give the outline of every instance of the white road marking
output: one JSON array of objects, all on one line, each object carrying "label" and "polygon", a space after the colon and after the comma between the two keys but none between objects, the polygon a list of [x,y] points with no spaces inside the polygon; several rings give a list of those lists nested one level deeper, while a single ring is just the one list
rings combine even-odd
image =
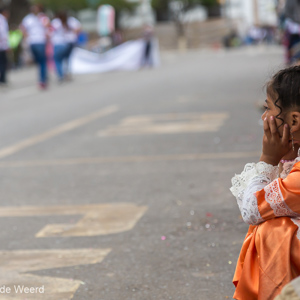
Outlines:
[{"label": "white road marking", "polygon": [[158,115],[143,115],[130,117],[122,120],[120,124],[110,127],[105,130],[101,130],[98,134],[99,137],[114,136],[134,135],[157,134],[166,134],[202,132],[217,132],[229,117],[229,114],[225,112],[219,113],[178,113]]},{"label": "white road marking", "polygon": [[88,115],[60,125],[50,130],[38,135],[29,138],[19,142],[13,145],[0,149],[0,158],[3,158],[9,156],[29,147],[45,141],[49,139],[79,127],[89,123],[95,120],[109,115],[115,112],[119,109],[118,106],[109,106],[98,111]]},{"label": "white road marking", "polygon": [[[27,250],[5,251],[0,251],[0,277],[1,287],[5,287],[5,293],[1,293],[1,299],[6,300],[22,300],[27,299],[42,300],[52,300],[56,299],[63,300],[68,300],[72,299],[76,291],[83,282],[78,280],[63,278],[44,276],[29,274],[31,272],[43,270],[93,264],[100,263],[110,253],[111,249],[93,249],[65,249],[43,250]],[[34,293],[26,292],[21,288],[34,288]]]},{"label": "white road marking", "polygon": [[92,236],[105,235],[123,232],[131,230],[148,209],[146,206],[140,206],[130,203],[117,203],[113,204],[76,205],[68,206],[31,207],[2,207],[0,210],[0,217],[23,217],[53,215],[84,215],[76,224],[66,224],[62,223],[58,224],[50,224],[46,226],[36,234],[36,237],[47,237],[86,236]]}]

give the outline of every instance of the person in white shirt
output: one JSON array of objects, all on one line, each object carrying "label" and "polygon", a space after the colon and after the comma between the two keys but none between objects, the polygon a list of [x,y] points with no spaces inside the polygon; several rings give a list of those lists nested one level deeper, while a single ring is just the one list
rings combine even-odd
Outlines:
[{"label": "person in white shirt", "polygon": [[31,13],[26,16],[23,20],[20,26],[29,45],[30,45],[31,51],[35,61],[39,67],[39,79],[40,87],[44,89],[47,85],[47,58],[46,54],[47,32],[48,28],[50,24],[50,20],[42,11],[42,7],[38,5],[33,5],[31,8]]},{"label": "person in white shirt", "polygon": [[53,46],[54,50],[54,56],[53,56],[56,67],[57,74],[59,82],[63,81],[65,76],[63,68],[63,63],[67,56],[68,48],[68,44],[66,38],[66,34],[68,30],[67,17],[66,13],[64,12],[59,12],[56,18],[52,20],[51,25],[51,42]]},{"label": "person in white shirt", "polygon": [[65,80],[69,68],[64,69],[64,62],[68,68],[68,61],[74,46],[77,41],[77,37],[78,33],[81,28],[81,25],[79,21],[73,17],[68,17],[66,12],[64,11],[58,13],[56,18],[51,22],[51,28],[52,32],[51,37],[51,41],[54,47],[54,59],[56,67],[58,77],[59,81]]},{"label": "person in white shirt", "polygon": [[66,37],[68,45],[67,62],[66,66],[67,66],[66,72],[69,73],[69,65],[70,57],[75,46],[76,46],[78,38],[78,36],[81,30],[81,24],[79,20],[78,20],[74,17],[70,16],[67,21],[69,30],[68,31]]},{"label": "person in white shirt", "polygon": [[6,80],[7,60],[7,52],[9,48],[8,36],[8,32],[9,30],[7,21],[9,17],[10,13],[7,7],[2,7],[0,10],[0,84],[7,84]]}]

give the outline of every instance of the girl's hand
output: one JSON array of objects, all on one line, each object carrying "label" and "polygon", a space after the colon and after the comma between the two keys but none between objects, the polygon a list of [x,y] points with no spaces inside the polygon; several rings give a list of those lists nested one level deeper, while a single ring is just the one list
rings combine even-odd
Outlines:
[{"label": "girl's hand", "polygon": [[263,161],[269,164],[278,165],[280,161],[286,154],[290,152],[292,147],[291,142],[289,142],[289,128],[288,124],[284,124],[283,133],[282,138],[278,131],[274,116],[269,117],[269,121],[266,117],[263,124],[264,128],[263,145],[262,153],[260,161]]}]

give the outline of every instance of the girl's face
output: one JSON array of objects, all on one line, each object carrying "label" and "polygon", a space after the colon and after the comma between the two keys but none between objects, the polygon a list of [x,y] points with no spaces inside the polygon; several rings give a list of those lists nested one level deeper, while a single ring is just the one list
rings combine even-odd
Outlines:
[{"label": "girl's face", "polygon": [[277,127],[278,131],[280,136],[282,136],[283,132],[282,120],[278,119],[278,117],[276,118],[280,113],[280,109],[279,108],[275,106],[274,102],[270,96],[268,95],[267,94],[267,98],[265,101],[265,111],[262,115],[262,120],[263,120],[267,117],[268,119],[268,121],[271,116],[275,116],[274,117]]}]

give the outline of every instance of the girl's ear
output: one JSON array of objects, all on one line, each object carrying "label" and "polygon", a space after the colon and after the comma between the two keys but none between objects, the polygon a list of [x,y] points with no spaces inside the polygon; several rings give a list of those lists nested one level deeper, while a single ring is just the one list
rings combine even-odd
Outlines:
[{"label": "girl's ear", "polygon": [[290,127],[292,132],[295,132],[300,131],[300,112],[299,112],[296,111],[291,113],[291,122]]}]

